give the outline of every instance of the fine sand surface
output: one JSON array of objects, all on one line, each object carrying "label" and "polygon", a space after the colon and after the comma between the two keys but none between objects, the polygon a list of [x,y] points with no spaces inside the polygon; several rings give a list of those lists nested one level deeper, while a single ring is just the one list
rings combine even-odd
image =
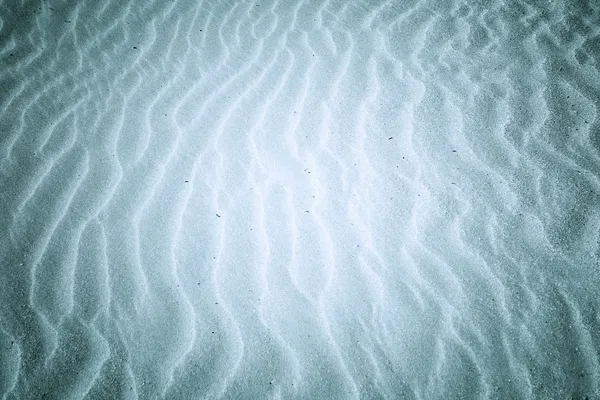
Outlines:
[{"label": "fine sand surface", "polygon": [[197,1],[122,1],[0,0],[0,398],[14,399],[600,399],[600,4],[596,1],[315,0]]}]

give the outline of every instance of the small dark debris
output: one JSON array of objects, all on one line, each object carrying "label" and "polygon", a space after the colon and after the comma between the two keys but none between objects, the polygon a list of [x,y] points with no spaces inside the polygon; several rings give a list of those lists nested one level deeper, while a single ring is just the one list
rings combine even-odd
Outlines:
[{"label": "small dark debris", "polygon": [[220,218],[221,216],[218,214],[215,215]]},{"label": "small dark debris", "polygon": [[137,49],[137,47],[135,46],[133,46],[133,49]]},{"label": "small dark debris", "polygon": [[452,150],[452,152],[456,153],[458,151],[456,150]]},{"label": "small dark debris", "polygon": [[309,213],[309,210],[306,210],[303,212],[308,213]]},{"label": "small dark debris", "polygon": [[393,137],[389,137],[388,140],[394,139],[393,138]]},{"label": "small dark debris", "polygon": [[189,183],[189,181],[187,180],[185,180],[185,183]]},{"label": "small dark debris", "polygon": [[65,20],[66,23],[70,23],[72,21],[68,20]]}]

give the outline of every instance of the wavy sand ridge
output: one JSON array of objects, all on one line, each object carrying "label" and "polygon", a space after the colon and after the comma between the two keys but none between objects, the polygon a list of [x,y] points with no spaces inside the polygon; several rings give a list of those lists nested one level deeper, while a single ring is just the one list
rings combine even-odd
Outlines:
[{"label": "wavy sand ridge", "polygon": [[3,398],[425,398],[593,398],[599,396],[598,321],[600,186],[598,8],[592,4],[497,2],[483,6],[453,2],[234,2],[102,3],[78,5],[0,1],[0,205],[1,249],[0,388]]}]

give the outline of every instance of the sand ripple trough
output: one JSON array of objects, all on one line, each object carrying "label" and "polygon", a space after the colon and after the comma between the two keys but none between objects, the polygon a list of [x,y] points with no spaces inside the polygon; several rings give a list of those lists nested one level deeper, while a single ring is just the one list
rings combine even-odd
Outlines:
[{"label": "sand ripple trough", "polygon": [[600,7],[594,2],[499,0],[485,3],[461,1],[202,1],[73,3],[0,0],[0,396],[4,399],[271,399],[591,399],[600,397]]}]

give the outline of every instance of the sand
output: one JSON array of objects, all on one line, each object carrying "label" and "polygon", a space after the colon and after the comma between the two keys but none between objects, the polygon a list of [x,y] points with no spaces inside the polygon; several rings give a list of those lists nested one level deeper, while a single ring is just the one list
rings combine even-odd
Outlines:
[{"label": "sand", "polygon": [[10,399],[600,399],[600,6],[594,1],[282,1],[235,2],[231,1],[0,1],[0,397]]}]

